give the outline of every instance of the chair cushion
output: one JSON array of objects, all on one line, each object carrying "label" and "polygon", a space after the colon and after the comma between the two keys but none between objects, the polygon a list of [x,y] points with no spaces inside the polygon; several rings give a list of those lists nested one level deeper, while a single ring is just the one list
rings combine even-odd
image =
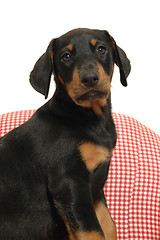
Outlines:
[{"label": "chair cushion", "polygon": [[156,239],[160,239],[160,137],[148,128],[140,123],[136,120],[127,116],[120,114],[114,114],[114,118],[116,123],[118,135],[118,140],[112,161],[108,179],[105,186],[105,196],[112,216],[117,226],[118,235],[118,239],[150,239],[148,240]]},{"label": "chair cushion", "polygon": [[0,137],[1,137],[6,134],[6,133],[19,126],[23,123],[27,121],[33,114],[36,110],[20,110],[22,111],[17,111],[13,112],[5,113],[1,115],[0,116]]},{"label": "chair cushion", "polygon": [[[116,147],[112,159],[108,178],[104,188],[106,200],[111,214],[117,226],[118,240],[132,239],[146,239],[150,240],[155,239],[160,239],[160,137],[148,128],[140,123],[136,120],[125,115],[114,113],[113,116],[117,127],[118,139]],[[0,115],[0,137],[2,136],[12,129],[20,125],[29,119],[36,110],[27,110],[25,111],[20,111],[8,113]]]}]

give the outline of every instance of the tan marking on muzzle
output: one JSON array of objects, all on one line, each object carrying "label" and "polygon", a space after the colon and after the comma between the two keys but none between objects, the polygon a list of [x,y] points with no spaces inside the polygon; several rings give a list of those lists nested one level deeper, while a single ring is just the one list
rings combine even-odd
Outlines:
[{"label": "tan marking on muzzle", "polygon": [[61,83],[64,85],[64,82],[61,76],[60,75],[59,73],[58,76],[58,77]]},{"label": "tan marking on muzzle", "polygon": [[106,105],[106,101],[109,95],[111,86],[111,80],[113,72],[114,65],[113,63],[111,74],[109,75],[107,74],[101,65],[97,61],[96,65],[97,64],[99,75],[99,80],[96,86],[96,87],[90,89],[94,90],[93,89],[102,91],[106,91],[107,94],[103,97],[102,98],[91,101],[85,100],[87,101],[77,101],[78,97],[86,93],[86,92],[90,90],[82,84],[80,80],[78,69],[78,67],[76,66],[73,72],[73,74],[72,79],[70,83],[66,83],[66,88],[69,95],[76,104],[86,108],[92,108],[96,115],[101,115],[102,113],[102,107]]}]

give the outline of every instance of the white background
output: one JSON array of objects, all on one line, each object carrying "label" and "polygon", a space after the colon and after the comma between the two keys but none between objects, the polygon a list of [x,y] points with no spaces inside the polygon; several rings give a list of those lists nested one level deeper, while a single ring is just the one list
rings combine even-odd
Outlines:
[{"label": "white background", "polygon": [[[6,0],[1,2],[0,7],[0,113],[17,110],[32,109],[36,109],[45,103],[44,97],[33,89],[29,83],[29,74],[38,58],[44,53],[51,39],[59,36],[69,30],[79,27],[95,28],[108,30],[114,38],[119,46],[125,51],[131,61],[132,69],[131,73],[128,79],[128,87],[126,88],[120,85],[118,68],[115,69],[112,85],[112,99],[113,111],[126,114],[135,118],[155,131],[160,134],[160,129],[159,125],[160,121],[160,76],[160,9],[159,0],[115,0],[111,1],[105,0],[98,1],[82,0],[67,0],[63,1],[59,0],[42,0]],[[54,83],[50,90],[50,98],[54,91]]]}]

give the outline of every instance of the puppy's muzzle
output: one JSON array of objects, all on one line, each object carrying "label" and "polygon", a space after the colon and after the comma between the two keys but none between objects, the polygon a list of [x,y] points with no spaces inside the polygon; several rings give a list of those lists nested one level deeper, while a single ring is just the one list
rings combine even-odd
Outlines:
[{"label": "puppy's muzzle", "polygon": [[99,78],[99,72],[94,70],[90,71],[85,71],[80,74],[80,80],[83,85],[88,88],[90,88],[94,87],[98,84]]}]

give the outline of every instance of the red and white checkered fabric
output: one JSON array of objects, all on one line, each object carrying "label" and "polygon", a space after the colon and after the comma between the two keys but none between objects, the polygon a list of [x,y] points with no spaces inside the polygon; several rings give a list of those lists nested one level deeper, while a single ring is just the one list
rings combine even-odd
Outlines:
[{"label": "red and white checkered fabric", "polygon": [[17,111],[13,112],[5,113],[1,115],[0,116],[0,137],[1,137],[11,130],[17,127],[25,122],[32,116],[35,111],[36,110],[26,110],[22,111]]},{"label": "red and white checkered fabric", "polygon": [[[160,240],[160,137],[148,128],[143,125],[136,120],[124,115],[114,113],[113,115],[117,127],[118,139],[111,164],[108,179],[105,185],[105,196],[112,216],[117,226],[118,240],[153,240]],[[2,136],[12,129],[18,126],[30,118],[35,111],[36,110],[29,110],[25,111],[18,111],[0,115],[0,137]]]},{"label": "red and white checkered fabric", "polygon": [[148,128],[141,124],[136,120],[121,114],[114,114],[114,118],[116,123],[118,135],[118,140],[112,161],[108,179],[105,188],[105,195],[109,208],[117,227],[118,239],[122,240],[127,239],[142,240],[147,239],[151,240],[160,239],[160,137]]}]

